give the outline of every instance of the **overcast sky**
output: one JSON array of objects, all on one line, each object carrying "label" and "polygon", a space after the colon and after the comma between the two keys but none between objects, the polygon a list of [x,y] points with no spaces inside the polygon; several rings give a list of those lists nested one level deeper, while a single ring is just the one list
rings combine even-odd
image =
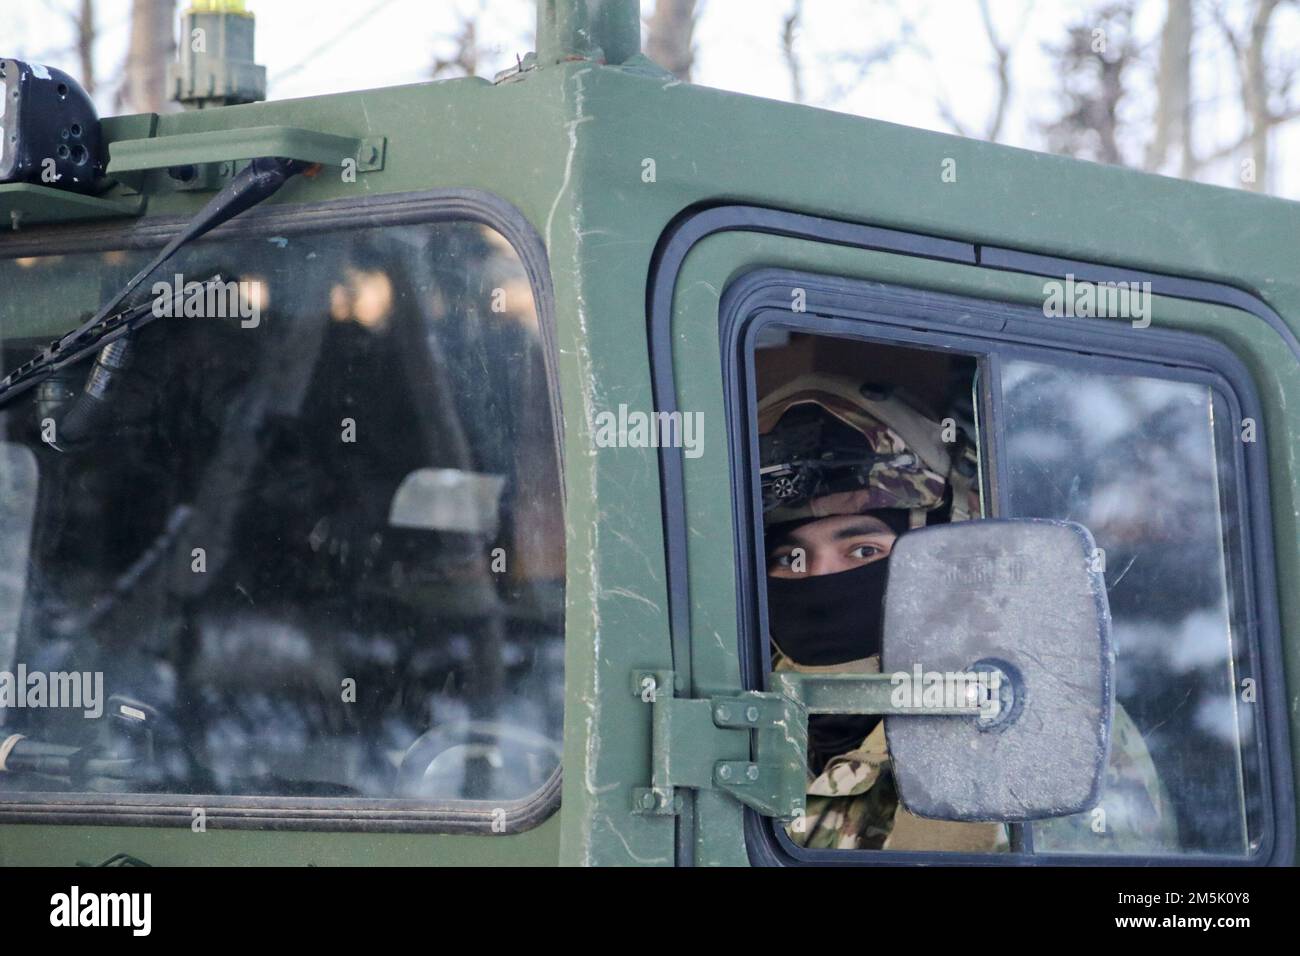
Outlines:
[{"label": "overcast sky", "polygon": [[[914,126],[951,131],[938,105],[943,101],[965,126],[978,131],[988,122],[995,91],[988,46],[975,0],[804,0],[804,26],[798,40],[807,99],[811,104]],[[269,98],[278,99],[415,82],[427,79],[435,56],[452,54],[452,39],[465,16],[478,15],[483,75],[489,75],[532,47],[534,0],[248,0],[257,18],[257,60],[268,68]],[[780,50],[780,23],[794,0],[701,0],[694,82],[760,96],[790,99],[791,83]],[[1000,142],[1045,149],[1041,123],[1057,110],[1057,81],[1043,44],[1059,42],[1067,24],[1094,5],[1070,0],[992,0],[998,32],[1013,43],[1013,98]],[[34,59],[77,73],[70,26],[60,12],[74,8],[78,0],[0,0],[6,23],[0,53]],[[1202,153],[1240,136],[1234,67],[1220,44],[1204,42],[1193,92],[1207,120],[1201,132]],[[101,35],[96,48],[97,69],[106,88],[98,97],[101,113],[114,113],[113,89],[126,53],[131,0],[95,0]],[[1285,158],[1300,156],[1300,122],[1293,122],[1274,137],[1274,193],[1300,199],[1300,170]],[[860,76],[860,54],[899,35],[900,9],[906,10],[928,55],[906,51]],[[1300,55],[1300,5],[1288,4],[1276,18],[1275,49],[1294,60]],[[1143,0],[1136,32],[1153,43],[1164,13],[1162,0]],[[1143,73],[1128,109],[1136,117],[1147,116],[1150,76]],[[1224,185],[1236,185],[1237,164],[1225,160],[1205,177]],[[1139,155],[1149,132],[1139,120],[1132,127],[1133,155]],[[1227,0],[1243,14],[1248,0]],[[654,0],[643,0],[648,13]]]}]

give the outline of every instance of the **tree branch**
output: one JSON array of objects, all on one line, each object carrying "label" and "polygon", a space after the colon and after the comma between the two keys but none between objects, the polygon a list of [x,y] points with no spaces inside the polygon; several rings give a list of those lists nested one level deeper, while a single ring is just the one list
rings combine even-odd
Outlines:
[{"label": "tree branch", "polygon": [[795,43],[803,12],[802,0],[795,0],[791,12],[784,17],[781,35],[782,54],[791,77],[792,98],[795,103],[804,103],[804,95],[801,66],[795,47]]}]

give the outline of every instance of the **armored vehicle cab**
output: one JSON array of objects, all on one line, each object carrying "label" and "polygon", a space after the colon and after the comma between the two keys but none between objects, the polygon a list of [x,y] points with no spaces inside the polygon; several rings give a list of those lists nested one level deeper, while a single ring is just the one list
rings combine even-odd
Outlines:
[{"label": "armored vehicle cab", "polygon": [[[635,0],[540,0],[536,50],[506,74],[277,102],[242,102],[258,73],[233,61],[181,63],[176,88],[201,110],[96,119],[67,78],[5,58],[7,159],[0,188],[0,430],[0,863],[589,864],[679,865],[1216,861],[1231,864],[1295,863],[1295,693],[1300,685],[1300,340],[1299,208],[1296,204],[683,84],[642,56]],[[848,385],[947,487],[904,524],[891,569],[880,674],[774,670],[765,514],[826,472],[803,451],[770,461],[765,402],[810,374]],[[987,841],[921,835],[850,849],[805,841],[809,719],[883,713],[901,800],[918,818],[997,829]],[[899,702],[890,676],[933,665],[1005,681],[1003,724],[977,727],[988,681],[960,699]],[[247,23],[227,4],[200,4],[187,22]],[[1135,752],[1155,774],[1129,784]]]}]

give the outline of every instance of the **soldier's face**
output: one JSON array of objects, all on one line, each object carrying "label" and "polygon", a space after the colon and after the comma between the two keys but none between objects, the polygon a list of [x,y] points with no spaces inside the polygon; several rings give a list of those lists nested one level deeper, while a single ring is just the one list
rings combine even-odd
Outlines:
[{"label": "soldier's face", "polygon": [[768,553],[768,576],[791,578],[839,573],[881,560],[888,556],[897,537],[880,519],[866,515],[845,515],[829,517],[805,523],[787,533]]}]

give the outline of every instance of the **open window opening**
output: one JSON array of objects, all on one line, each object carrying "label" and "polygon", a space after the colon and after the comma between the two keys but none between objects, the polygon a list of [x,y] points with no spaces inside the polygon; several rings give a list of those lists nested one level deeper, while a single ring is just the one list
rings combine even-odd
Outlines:
[{"label": "open window opening", "polygon": [[1109,598],[1116,651],[1116,704],[1101,803],[1084,813],[1021,824],[951,822],[914,817],[898,800],[882,718],[866,716],[811,716],[806,813],[789,825],[772,824],[790,852],[856,851],[1134,858],[1185,856],[1246,859],[1259,850],[1269,830],[1260,710],[1255,704],[1257,619],[1250,610],[1239,408],[1223,382],[1209,373],[952,336],[944,344],[924,347],[852,335],[819,333],[773,321],[752,334],[752,406],[761,506],[763,658],[769,670],[878,673],[882,612],[891,549],[901,537],[928,525],[993,517],[1048,518],[1078,522],[1092,531]]}]

